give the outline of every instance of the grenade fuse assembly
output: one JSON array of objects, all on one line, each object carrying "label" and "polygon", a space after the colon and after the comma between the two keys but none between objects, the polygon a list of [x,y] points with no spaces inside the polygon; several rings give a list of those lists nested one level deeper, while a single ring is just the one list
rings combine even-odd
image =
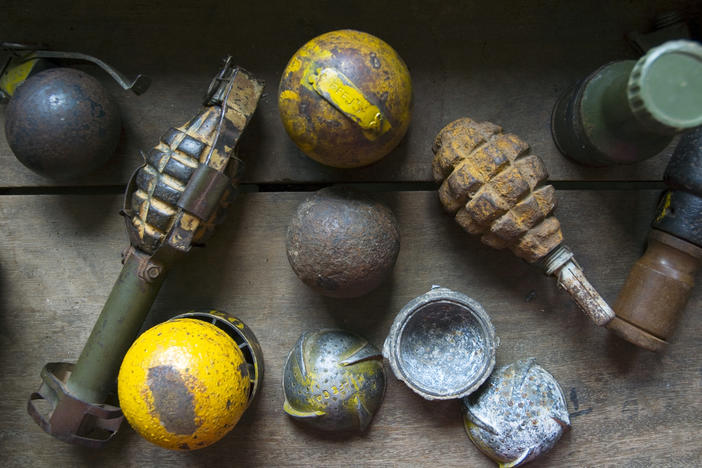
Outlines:
[{"label": "grenade fuse assembly", "polygon": [[559,286],[567,291],[582,310],[598,325],[606,325],[614,316],[613,311],[587,280],[570,250],[563,243],[559,220],[552,214],[556,206],[555,191],[552,185],[544,185],[548,176],[545,166],[539,157],[529,153],[529,146],[515,135],[502,133],[502,128],[489,122],[475,122],[467,117],[450,123],[438,133],[434,145],[433,176],[440,183],[439,197],[443,206],[468,233],[481,235],[481,242],[498,249],[508,248],[516,255],[530,263],[541,261],[547,274],[557,276]]}]

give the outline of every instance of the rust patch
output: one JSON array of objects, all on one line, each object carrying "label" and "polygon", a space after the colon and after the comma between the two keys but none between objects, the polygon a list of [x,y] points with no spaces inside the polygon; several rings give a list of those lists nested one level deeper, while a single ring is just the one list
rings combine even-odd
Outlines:
[{"label": "rust patch", "polygon": [[238,366],[238,367],[241,377],[245,379],[249,377],[248,365],[245,361]]},{"label": "rust patch", "polygon": [[185,435],[193,434],[201,424],[196,419],[193,396],[187,386],[179,371],[169,366],[157,366],[149,369],[147,383],[154,399],[154,411],[166,430],[174,434]]}]

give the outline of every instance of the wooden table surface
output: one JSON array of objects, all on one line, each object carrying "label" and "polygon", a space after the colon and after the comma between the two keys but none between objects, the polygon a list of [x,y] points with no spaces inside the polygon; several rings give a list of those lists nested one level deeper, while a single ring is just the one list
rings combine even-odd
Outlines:
[{"label": "wooden table surface", "polygon": [[[385,400],[367,433],[342,438],[307,430],[283,414],[282,369],[285,356],[303,331],[321,327],[342,327],[361,334],[380,347],[402,305],[437,284],[468,294],[486,307],[500,338],[497,365],[532,356],[555,376],[566,392],[573,427],[550,453],[528,466],[702,466],[702,357],[700,353],[702,287],[694,291],[668,351],[658,354],[642,351],[590,323],[551,279],[507,252],[491,250],[466,234],[441,209],[431,179],[431,141],[440,127],[461,116],[492,121],[521,136],[544,159],[556,187],[564,236],[595,287],[612,304],[634,261],[641,255],[660,190],[662,173],[673,146],[660,155],[635,166],[600,169],[581,168],[560,156],[550,137],[549,119],[553,103],[571,84],[609,60],[636,57],[624,37],[627,32],[646,30],[654,13],[677,7],[699,15],[699,6],[684,1],[510,2],[409,1],[383,3],[289,1],[285,2],[43,2],[36,0],[4,4],[0,25],[3,40],[47,43],[57,50],[73,50],[96,55],[129,75],[150,74],[154,84],[142,97],[123,92],[96,70],[82,67],[101,79],[120,105],[124,129],[116,156],[98,173],[66,183],[35,176],[16,161],[4,138],[0,138],[0,407],[0,450],[7,466],[189,466],[368,465],[495,466],[470,443],[463,430],[458,401],[428,402],[411,392],[386,366],[388,385]],[[147,320],[147,327],[193,308],[213,307],[231,312],[252,327],[263,347],[266,369],[262,392],[230,435],[212,447],[192,453],[171,452],[147,443],[125,423],[114,441],[97,451],[64,444],[43,433],[26,413],[26,398],[40,386],[39,372],[46,362],[76,360],[120,269],[120,252],[128,243],[119,211],[124,184],[139,162],[139,151],[152,147],[164,129],[186,121],[198,107],[207,84],[225,54],[267,81],[266,93],[240,148],[247,165],[244,191],[205,249],[196,249],[171,271]],[[324,167],[306,158],[289,140],[277,118],[277,77],[296,48],[317,34],[346,26],[374,33],[393,45],[407,62],[415,85],[413,121],[407,137],[389,157],[367,168],[342,171]],[[285,258],[284,234],[291,215],[312,189],[335,183],[351,183],[388,203],[398,218],[402,236],[400,254],[391,278],[369,295],[351,300],[325,299],[302,285]]]}]

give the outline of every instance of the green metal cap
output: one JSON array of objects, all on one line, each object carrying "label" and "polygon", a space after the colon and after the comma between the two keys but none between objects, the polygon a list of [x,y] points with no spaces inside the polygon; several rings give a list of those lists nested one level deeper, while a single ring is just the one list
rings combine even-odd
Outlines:
[{"label": "green metal cap", "polygon": [[642,124],[656,133],[671,134],[702,125],[702,46],[695,42],[684,40],[670,41],[652,49],[637,61],[630,75],[627,88],[629,105],[633,113]]}]

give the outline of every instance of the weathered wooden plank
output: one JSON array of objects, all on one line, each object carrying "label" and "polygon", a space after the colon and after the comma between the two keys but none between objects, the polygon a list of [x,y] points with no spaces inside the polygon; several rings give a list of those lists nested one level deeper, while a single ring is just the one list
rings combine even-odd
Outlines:
[{"label": "weathered wooden plank", "polygon": [[[439,129],[454,119],[468,115],[476,119],[489,120],[522,137],[545,159],[553,180],[660,180],[667,157],[662,155],[635,166],[606,169],[582,168],[564,159],[555,148],[550,135],[550,113],[557,98],[572,84],[608,61],[635,56],[624,37],[627,32],[647,29],[654,13],[677,8],[689,11],[695,2],[678,0],[659,0],[634,4],[625,1],[569,2],[542,0],[535,2],[463,2],[427,1],[365,3],[296,1],[292,2],[225,2],[210,0],[174,5],[162,2],[79,2],[34,0],[5,2],[0,27],[5,39],[49,43],[54,49],[73,50],[96,55],[130,76],[143,72],[154,78],[152,88],[140,98],[121,91],[96,69],[85,69],[102,79],[118,101],[124,117],[124,130],[118,152],[107,166],[93,175],[69,183],[81,185],[124,184],[140,160],[139,151],[149,149],[169,126],[180,124],[192,116],[222,56],[232,53],[236,62],[267,81],[267,88],[249,134],[242,139],[242,154],[249,163],[245,181],[259,183],[365,181],[430,181],[431,141]],[[319,165],[303,155],[288,138],[280,122],[277,109],[277,84],[286,62],[297,48],[319,33],[341,28],[355,28],[378,35],[398,50],[409,66],[414,82],[414,120],[404,141],[390,156],[373,166],[356,170],[337,170]],[[0,187],[62,184],[32,174],[14,159],[4,138],[0,138]]]},{"label": "weathered wooden plank", "polygon": [[[5,196],[0,199],[0,356],[2,398],[0,404],[0,450],[9,466],[43,466],[246,465],[376,465],[493,466],[468,440],[462,428],[458,402],[427,402],[389,375],[385,402],[367,434],[346,439],[310,432],[283,415],[280,380],[285,356],[301,332],[310,328],[340,326],[356,331],[380,347],[394,316],[404,304],[436,283],[467,293],[485,306],[502,341],[497,355],[498,365],[532,355],[558,378],[568,396],[573,428],[550,454],[532,466],[693,466],[702,464],[702,402],[699,397],[702,384],[700,347],[702,294],[699,287],[694,292],[670,351],[659,355],[638,350],[592,325],[550,279],[506,252],[493,251],[467,235],[442,212],[434,192],[377,193],[393,207],[402,231],[401,251],[392,279],[366,297],[346,301],[322,298],[305,287],[293,274],[285,256],[284,237],[288,220],[305,193],[245,194],[205,249],[195,251],[171,272],[148,320],[150,325],[193,307],[214,307],[230,311],[250,325],[262,344],[267,368],[262,392],[234,431],[217,445],[195,453],[174,453],[152,446],[125,425],[113,443],[99,451],[68,446],[44,434],[25,412],[26,397],[39,385],[39,372],[44,362],[76,359],[119,270],[119,252],[126,244],[117,196]],[[657,195],[654,191],[583,192],[561,190],[559,213],[566,237],[588,275],[607,300],[613,301],[631,264],[640,254]]]}]

